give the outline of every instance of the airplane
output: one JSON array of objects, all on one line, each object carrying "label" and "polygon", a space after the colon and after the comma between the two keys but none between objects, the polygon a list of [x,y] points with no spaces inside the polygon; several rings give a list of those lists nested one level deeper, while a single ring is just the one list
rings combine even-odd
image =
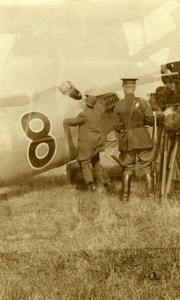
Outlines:
[{"label": "airplane", "polygon": [[[12,107],[11,98],[10,104],[7,100],[8,106],[1,105],[0,110],[0,155],[1,159],[0,170],[0,183],[6,183],[18,178],[24,178],[36,175],[57,167],[62,166],[76,159],[77,155],[78,135],[78,127],[64,127],[63,122],[64,118],[77,116],[83,110],[84,106],[81,93],[70,81],[66,81],[59,86],[53,86],[35,97],[32,101],[25,99],[24,103],[21,96],[19,99],[21,105],[17,105],[19,100],[15,99],[15,103]],[[112,131],[114,123],[113,114],[113,109],[115,105],[120,99],[117,91],[122,88],[116,84],[108,86],[109,93],[106,88],[97,90],[89,89],[89,94],[95,95],[100,102],[106,107],[107,111],[102,118],[101,125],[105,137]],[[169,84],[169,80],[179,79],[180,69],[179,70],[180,62],[175,62],[164,65],[161,65],[161,77],[164,84]],[[118,144],[114,139],[112,147],[108,145],[109,157],[116,158],[113,154],[113,150]],[[149,81],[153,81],[156,76],[152,80],[152,74],[150,74]],[[147,76],[145,76],[145,85],[148,81]],[[140,85],[144,82],[141,76]],[[122,164],[117,159],[116,163]],[[69,88],[66,94],[67,87]]]},{"label": "airplane", "polygon": [[[83,108],[81,99],[75,99],[62,93],[57,86],[53,86],[54,82],[61,81],[67,77],[73,80],[79,78],[79,84],[86,88],[91,80],[90,86],[94,86],[95,81],[98,85],[102,80],[106,82],[120,71],[123,76],[126,71],[130,74],[137,71],[142,75],[137,82],[147,94],[148,83],[161,81],[160,75],[154,77],[154,72],[159,66],[159,60],[167,61],[165,54],[161,55],[160,50],[169,49],[172,61],[176,59],[179,47],[177,39],[179,31],[179,25],[174,23],[163,0],[142,4],[142,10],[138,10],[133,1],[127,3],[123,1],[121,6],[114,4],[109,6],[110,12],[114,17],[113,23],[109,16],[106,3],[95,7],[88,3],[84,9],[88,16],[83,27],[85,14],[81,14],[81,10],[74,6],[55,5],[31,6],[1,6],[0,14],[1,18],[0,37],[2,46],[1,53],[1,66],[2,70],[0,78],[2,95],[10,90],[14,92],[27,90],[36,91],[34,95],[22,95],[18,94],[0,99],[0,183],[8,182],[17,178],[26,178],[65,164],[76,158],[77,154],[77,127],[63,128],[63,118],[76,116]],[[112,127],[112,111],[114,103],[119,100],[116,91],[121,89],[120,80],[104,87],[90,90],[89,93],[99,97],[99,101],[103,101],[109,111],[103,119],[102,127],[106,135]],[[159,19],[160,30],[152,31],[148,21],[154,13],[163,11],[165,18]],[[52,87],[43,92],[36,92],[48,85]],[[156,26],[158,14],[151,23]],[[100,37],[103,43],[97,43],[96,36]],[[76,14],[71,13],[74,8],[78,14],[79,23]],[[136,36],[138,49],[136,47],[134,36]],[[92,51],[92,44],[97,46]],[[178,9],[176,15],[178,24]],[[146,74],[147,69],[152,73]],[[163,26],[166,18],[166,26]],[[110,155],[112,150],[108,148]],[[106,27],[101,25],[106,23]]]},{"label": "airplane", "polygon": [[[65,82],[71,84],[72,93],[67,94],[62,92],[62,89],[57,86],[48,89],[44,92],[34,101],[18,106],[2,106],[0,109],[0,155],[1,159],[0,170],[0,183],[12,182],[15,179],[25,178],[36,175],[56,167],[62,166],[74,160],[77,156],[78,132],[78,127],[64,127],[63,122],[64,118],[77,116],[84,109],[81,93],[69,82]],[[113,126],[112,110],[115,104],[119,99],[114,93],[109,93],[96,98],[107,107],[107,112],[102,119],[102,127],[105,135],[112,130]]]}]

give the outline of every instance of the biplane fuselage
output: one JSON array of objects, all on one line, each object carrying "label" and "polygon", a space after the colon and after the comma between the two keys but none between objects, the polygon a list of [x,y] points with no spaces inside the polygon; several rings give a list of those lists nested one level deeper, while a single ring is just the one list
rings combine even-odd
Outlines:
[{"label": "biplane fuselage", "polygon": [[59,87],[52,87],[42,94],[37,101],[33,101],[27,105],[12,107],[0,107],[0,157],[1,161],[0,166],[0,182],[5,182],[13,180],[17,178],[26,178],[26,176],[32,176],[41,173],[57,166],[61,166],[74,159],[77,155],[78,131],[77,127],[70,127],[65,130],[63,123],[64,117],[74,117],[82,110],[81,101],[76,100],[66,95],[62,95],[58,88]]}]

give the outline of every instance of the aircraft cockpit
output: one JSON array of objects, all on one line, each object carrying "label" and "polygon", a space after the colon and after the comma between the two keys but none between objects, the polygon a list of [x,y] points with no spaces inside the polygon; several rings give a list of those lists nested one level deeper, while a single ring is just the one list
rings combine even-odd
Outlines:
[{"label": "aircraft cockpit", "polygon": [[73,82],[67,81],[64,82],[59,86],[58,87],[61,93],[65,95],[67,95],[72,98],[76,100],[80,100],[82,99],[82,95],[80,91],[77,89],[75,87],[72,83]]}]

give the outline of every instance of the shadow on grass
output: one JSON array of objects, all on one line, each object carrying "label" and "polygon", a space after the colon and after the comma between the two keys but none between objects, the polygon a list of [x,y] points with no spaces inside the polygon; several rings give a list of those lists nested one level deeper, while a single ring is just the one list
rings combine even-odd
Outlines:
[{"label": "shadow on grass", "polygon": [[[17,179],[3,186],[8,190],[5,193],[1,190],[0,197],[0,201],[6,201],[12,197],[20,197],[26,194],[37,191],[47,191],[66,186],[70,184],[75,187],[79,190],[86,191],[86,185],[83,178],[79,167],[77,163],[76,163],[70,167],[67,176],[66,174],[56,175],[47,175],[42,174],[30,178],[22,179]],[[121,188],[122,168],[117,166],[110,168],[106,169],[112,181],[111,194],[118,196],[120,192]],[[133,177],[133,182],[137,183],[141,186],[143,182],[141,174],[136,170],[135,174]],[[134,189],[132,183],[132,191]],[[138,189],[134,192],[138,193]]]},{"label": "shadow on grass", "polygon": [[68,179],[66,175],[59,175],[47,176],[39,175],[29,179],[19,180],[14,181],[4,186],[6,187],[7,191],[0,194],[0,201],[4,201],[8,200],[12,197],[20,197],[26,194],[33,193],[31,192],[38,191],[45,191],[52,190],[55,188],[61,187],[65,186],[69,184]]}]

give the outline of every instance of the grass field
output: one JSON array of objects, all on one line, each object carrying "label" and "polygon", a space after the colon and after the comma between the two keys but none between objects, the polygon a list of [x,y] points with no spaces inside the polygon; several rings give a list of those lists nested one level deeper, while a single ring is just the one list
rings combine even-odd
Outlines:
[{"label": "grass field", "polygon": [[130,202],[122,203],[119,199],[121,184],[120,178],[113,176],[113,190],[108,194],[102,191],[94,194],[89,193],[85,190],[76,190],[74,185],[70,184],[66,175],[61,173],[60,168],[24,181],[19,181],[3,188],[1,194],[6,193],[7,197],[1,197],[0,206],[0,299],[6,300],[13,299],[31,299],[35,300],[48,299],[82,299],[103,299],[180,299],[180,202],[168,202],[166,206],[162,207],[157,199],[150,201],[146,198],[144,182],[141,177],[133,178]]}]

